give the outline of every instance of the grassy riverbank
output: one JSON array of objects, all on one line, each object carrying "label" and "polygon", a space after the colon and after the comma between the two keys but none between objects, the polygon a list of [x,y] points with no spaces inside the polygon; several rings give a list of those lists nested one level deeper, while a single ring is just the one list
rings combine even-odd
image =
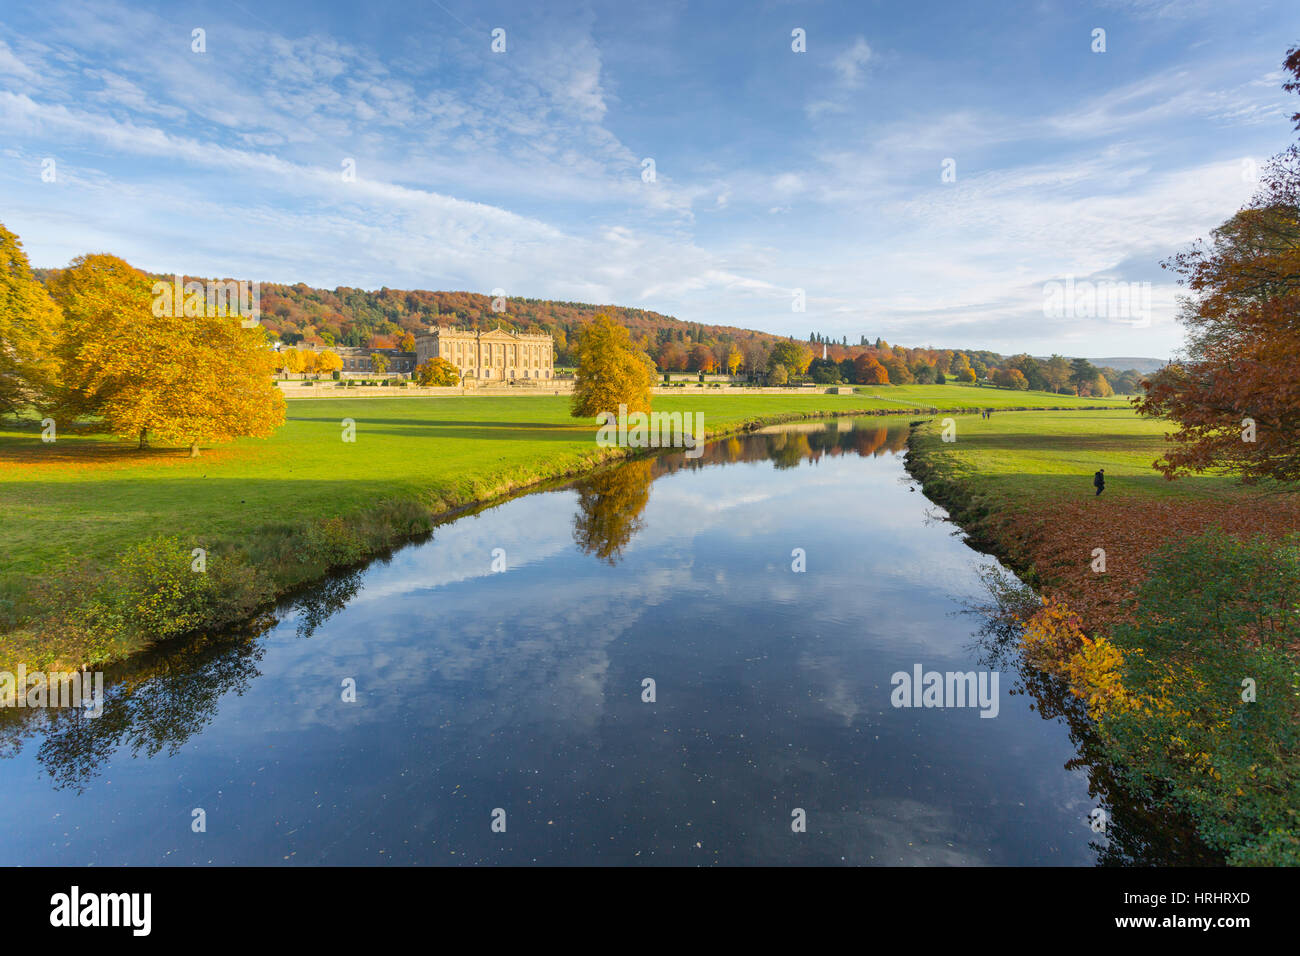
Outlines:
[{"label": "grassy riverbank", "polygon": [[[1121,411],[1078,412],[1009,413],[958,420],[956,441],[944,443],[937,421],[919,424],[911,435],[908,466],[932,499],[944,504],[977,546],[997,555],[1049,600],[1042,608],[1020,602],[1026,656],[1039,667],[1061,678],[1084,700],[1108,759],[1135,790],[1191,814],[1205,842],[1236,864],[1300,865],[1300,538],[1300,495],[1246,487],[1225,476],[1193,476],[1169,482],[1150,467],[1163,448],[1166,426]],[[1106,470],[1106,491],[1095,496],[1090,477],[1099,467]]]},{"label": "grassy riverbank", "polygon": [[[458,397],[290,401],[287,423],[272,437],[207,450],[195,460],[176,449],[139,449],[96,432],[92,426],[62,429],[55,443],[42,443],[36,420],[0,424],[0,499],[6,516],[0,542],[6,557],[0,592],[0,666],[20,660],[43,667],[98,663],[126,656],[158,637],[241,618],[288,589],[323,575],[332,566],[354,563],[429,527],[436,515],[589,469],[615,452],[594,446],[594,425],[570,418],[565,396]],[[713,436],[757,424],[828,415],[902,413],[933,408],[1082,405],[1100,400],[957,386],[881,388],[883,395],[671,396],[656,400],[657,411],[701,411]],[[206,577],[188,571],[195,547],[206,551]],[[356,422],[356,442],[342,441],[344,419]]]},{"label": "grassy riverbank", "polygon": [[[1164,451],[1167,426],[1126,411],[998,412],[986,421],[978,416],[957,418],[957,441],[943,442],[937,420],[914,430],[908,464],[931,498],[944,504],[979,546],[998,555],[1040,591],[1066,600],[1096,629],[1110,625],[1142,579],[1147,558],[1168,540],[1222,526],[1236,534],[1300,532],[1300,496],[1248,488],[1227,476],[1197,475],[1168,481],[1150,466]],[[1106,570],[1103,575],[1092,570],[1093,548],[1105,549]],[[1107,482],[1102,496],[1094,495],[1092,474],[1104,468]]]}]

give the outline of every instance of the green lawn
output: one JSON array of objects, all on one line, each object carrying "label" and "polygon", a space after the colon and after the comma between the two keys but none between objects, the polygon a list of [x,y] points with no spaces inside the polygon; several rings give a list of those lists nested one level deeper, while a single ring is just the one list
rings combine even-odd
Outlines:
[{"label": "green lawn", "polygon": [[[44,575],[81,558],[108,560],[131,541],[164,532],[234,540],[254,532],[258,526],[307,514],[320,517],[351,514],[384,498],[415,497],[435,508],[480,498],[499,487],[526,483],[577,468],[594,452],[594,426],[571,418],[565,396],[292,399],[286,425],[269,440],[247,440],[208,450],[192,461],[175,448],[138,452],[133,445],[93,434],[62,434],[55,444],[42,444],[35,422],[0,427],[0,496],[6,517],[0,540],[9,574]],[[1076,398],[960,386],[908,386],[881,390],[887,401],[863,395],[660,396],[654,407],[664,411],[702,411],[710,433],[733,428],[750,419],[876,409],[896,412],[927,405],[1084,404]],[[341,421],[356,420],[356,443],[341,441]]]},{"label": "green lawn", "polygon": [[[1225,474],[1185,475],[1170,481],[1152,467],[1168,446],[1163,436],[1174,427],[1168,423],[1141,418],[1126,410],[995,412],[991,418],[956,416],[956,441],[942,441],[940,416],[934,416],[911,435],[909,465],[930,498],[943,504],[978,546],[996,553],[1020,575],[1081,613],[1089,627],[1103,630],[1124,614],[1124,605],[1144,578],[1150,556],[1165,543],[1217,527],[1237,537],[1300,531],[1300,496],[1261,486],[1247,486]],[[1107,556],[1106,574],[1093,573],[1091,562],[1093,548],[1102,548]],[[1096,497],[1091,479],[1098,468],[1105,471],[1105,493]]]},{"label": "green lawn", "polygon": [[[271,438],[206,449],[197,460],[172,447],[146,450],[89,430],[62,429],[55,443],[42,443],[36,421],[0,423],[0,505],[5,515],[0,540],[5,558],[0,584],[0,630],[29,626],[42,615],[50,585],[75,581],[88,587],[132,545],[163,535],[219,553],[241,552],[280,589],[319,575],[330,560],[328,547],[313,551],[311,524],[339,516],[365,529],[360,547],[367,551],[404,535],[433,514],[585,470],[608,454],[594,444],[595,425],[569,417],[567,396],[300,399],[289,402],[287,423]],[[710,435],[746,424],[856,411],[906,413],[911,409],[1090,404],[1097,400],[953,385],[888,387],[854,395],[689,395],[656,397],[656,411],[702,411]],[[356,442],[342,442],[342,421],[356,420]]]},{"label": "green lawn", "polygon": [[984,419],[979,416],[957,416],[957,441],[942,443],[937,422],[927,427],[915,440],[945,477],[960,480],[975,491],[1009,499],[1030,500],[1041,497],[1090,491],[1093,472],[1104,467],[1109,496],[1200,497],[1242,493],[1241,486],[1231,478],[1201,474],[1169,481],[1151,467],[1166,449],[1165,434],[1173,429],[1167,422],[1143,418],[1126,409],[1106,410],[1003,412]]}]

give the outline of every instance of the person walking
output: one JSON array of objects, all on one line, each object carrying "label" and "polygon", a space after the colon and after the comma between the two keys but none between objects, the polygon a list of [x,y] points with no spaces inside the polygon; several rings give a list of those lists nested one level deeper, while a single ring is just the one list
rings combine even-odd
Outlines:
[{"label": "person walking", "polygon": [[1104,469],[1100,469],[1094,474],[1093,481],[1096,491],[1096,496],[1098,496],[1104,491]]}]

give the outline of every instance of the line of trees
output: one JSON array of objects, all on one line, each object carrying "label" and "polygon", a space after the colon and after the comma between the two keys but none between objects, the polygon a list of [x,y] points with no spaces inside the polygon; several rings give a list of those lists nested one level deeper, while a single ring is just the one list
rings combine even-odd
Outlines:
[{"label": "line of trees", "polygon": [[[648,310],[518,297],[499,297],[467,292],[383,289],[370,291],[344,287],[328,290],[298,284],[261,283],[262,325],[284,345],[413,350],[413,334],[433,325],[452,325],[482,331],[498,327],[515,332],[543,332],[553,336],[558,367],[576,365],[573,343],[597,313],[628,329],[630,341],[652,358],[660,373],[744,374],[759,381],[791,381],[805,376],[820,384],[926,384],[950,381],[1002,384],[992,378],[996,370],[1017,368],[1031,389],[1089,394],[1132,394],[1140,391],[1141,374],[1102,367],[1088,381],[1052,380],[1047,364],[1026,355],[1007,358],[991,351],[905,348],[863,335],[851,346],[846,335],[835,339],[813,331],[808,338],[809,356],[807,362],[772,361],[772,351],[789,338],[752,330],[684,321]],[[862,371],[854,366],[866,354],[886,370],[886,381],[872,365]],[[1019,387],[1016,376],[1002,376],[1012,383],[1003,387]]]}]

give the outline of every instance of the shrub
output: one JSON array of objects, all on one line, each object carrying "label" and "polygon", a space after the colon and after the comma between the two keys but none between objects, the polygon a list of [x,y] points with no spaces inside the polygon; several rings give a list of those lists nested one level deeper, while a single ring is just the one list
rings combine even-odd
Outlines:
[{"label": "shrub", "polygon": [[192,556],[177,538],[155,538],[132,547],[121,557],[87,607],[86,624],[111,633],[143,633],[155,639],[186,633],[203,623],[210,598],[211,580],[207,574],[191,570]]},{"label": "shrub", "polygon": [[1111,714],[1100,725],[1129,782],[1145,794],[1167,793],[1191,812],[1204,838],[1235,863],[1300,863],[1300,668],[1292,650],[1300,643],[1300,541],[1295,536],[1280,542],[1262,536],[1241,540],[1216,530],[1170,543],[1152,557],[1149,576],[1139,589],[1129,622],[1118,626],[1112,638],[1123,657],[1123,684],[1145,703],[1141,711]]}]

